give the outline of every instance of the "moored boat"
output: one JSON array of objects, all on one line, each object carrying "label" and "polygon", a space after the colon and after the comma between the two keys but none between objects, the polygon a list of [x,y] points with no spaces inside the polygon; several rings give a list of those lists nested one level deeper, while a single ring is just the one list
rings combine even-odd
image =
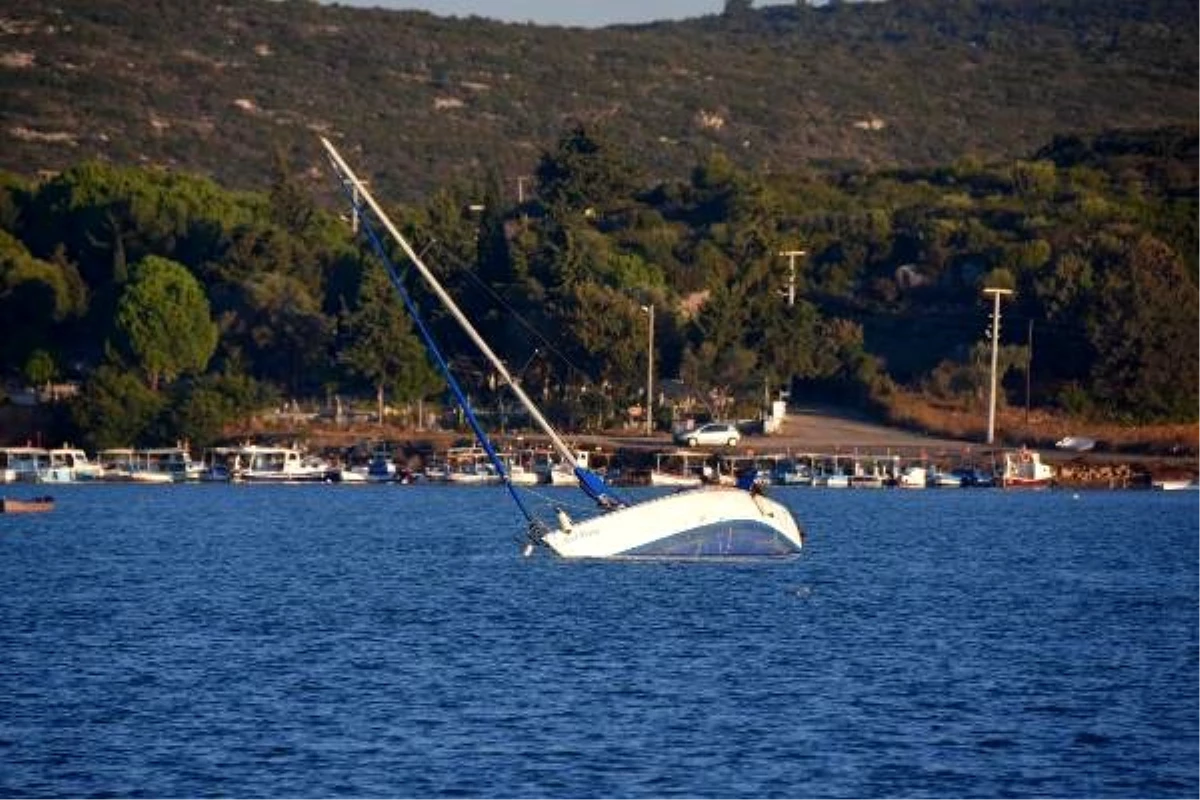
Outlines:
[{"label": "moored boat", "polygon": [[850,476],[846,471],[845,465],[841,463],[841,456],[836,454],[819,462],[813,476],[812,485],[816,487],[831,488],[847,488],[851,485]]},{"label": "moored boat", "polygon": [[931,488],[963,488],[963,477],[953,471],[943,471],[941,468],[935,467],[928,471],[926,479],[927,486]]},{"label": "moored boat", "polygon": [[127,481],[131,479],[133,468],[133,448],[108,448],[98,451],[97,460],[101,467],[101,479],[107,482]]},{"label": "moored boat", "polygon": [[899,488],[910,489],[925,489],[928,483],[928,470],[923,466],[914,464],[908,466],[898,475],[896,484]]},{"label": "moored boat", "polygon": [[103,469],[99,464],[91,461],[82,449],[65,445],[60,448],[55,448],[48,451],[49,462],[46,468],[38,474],[37,481],[45,483],[69,483],[96,480],[103,476]]},{"label": "moored boat", "polygon": [[535,458],[532,450],[519,453],[509,453],[501,454],[510,481],[517,485],[534,485],[540,482],[541,477],[535,469]]},{"label": "moored boat", "polygon": [[148,484],[166,484],[175,481],[172,464],[183,464],[177,448],[156,448],[144,449],[122,448],[109,448],[99,452],[97,458],[102,468],[101,479],[107,482],[128,482]]},{"label": "moored boat", "polygon": [[353,485],[365,485],[369,482],[367,472],[366,466],[354,466],[343,465],[331,467],[326,473],[326,482]]},{"label": "moored boat", "polygon": [[39,474],[49,466],[49,452],[44,448],[27,446],[0,447],[0,483],[27,482],[36,481]]},{"label": "moored boat", "polygon": [[204,466],[193,461],[188,450],[180,446],[174,447],[148,448],[135,450],[133,456],[134,468],[132,478],[134,482],[163,483],[197,480]]},{"label": "moored boat", "polygon": [[296,448],[253,445],[247,445],[238,450],[238,459],[240,466],[235,475],[234,479],[249,482],[271,482],[282,483],[305,482],[324,482],[329,479],[330,467],[328,463],[316,456],[306,455]]},{"label": "moored boat", "polygon": [[398,481],[400,473],[391,455],[385,451],[377,451],[372,456],[367,465],[366,474],[367,481],[371,483],[390,483]]},{"label": "moored boat", "polygon": [[1023,447],[1018,450],[1005,452],[1000,477],[1001,488],[1045,488],[1052,485],[1055,475],[1053,467],[1041,461],[1040,454],[1036,451]]},{"label": "moored boat", "polygon": [[216,482],[220,483],[231,481],[236,470],[238,447],[212,447],[206,449],[202,454],[199,472],[197,477],[199,481],[209,483]]},{"label": "moored boat", "polygon": [[811,486],[813,481],[811,469],[809,465],[790,460],[786,460],[778,463],[771,472],[772,484],[782,486]]},{"label": "moored boat", "polygon": [[701,486],[707,476],[709,482],[715,482],[715,474],[710,466],[706,466],[705,462],[710,458],[710,454],[685,450],[676,450],[655,454],[655,467],[650,471],[649,482],[650,486],[681,488],[692,488]]},{"label": "moored boat", "polygon": [[453,447],[446,452],[443,464],[442,480],[454,485],[477,485],[501,483],[501,473],[491,461],[485,449],[475,446]]},{"label": "moored boat", "polygon": [[861,457],[856,454],[853,460],[852,470],[849,476],[849,484],[851,488],[882,488],[885,484],[887,476],[883,466],[878,459],[870,457]]},{"label": "moored boat", "polygon": [[539,452],[535,454],[532,469],[535,474],[537,483],[555,486],[576,486],[575,467],[588,468],[588,455],[586,451],[575,451],[572,461],[557,457],[554,452]]}]

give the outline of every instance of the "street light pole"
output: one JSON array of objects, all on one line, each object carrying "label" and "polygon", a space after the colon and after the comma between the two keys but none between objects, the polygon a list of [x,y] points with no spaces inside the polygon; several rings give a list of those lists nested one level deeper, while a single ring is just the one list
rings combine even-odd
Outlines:
[{"label": "street light pole", "polygon": [[987,438],[986,443],[990,445],[994,440],[997,380],[998,350],[998,338],[1000,319],[1000,301],[1001,295],[1011,295],[1013,290],[989,287],[984,289],[984,294],[992,294],[994,302],[991,333],[992,343],[989,412]]},{"label": "street light pole", "polygon": [[653,375],[654,341],[654,304],[640,307],[648,313],[648,337],[646,403],[646,432],[647,436],[653,435]]}]

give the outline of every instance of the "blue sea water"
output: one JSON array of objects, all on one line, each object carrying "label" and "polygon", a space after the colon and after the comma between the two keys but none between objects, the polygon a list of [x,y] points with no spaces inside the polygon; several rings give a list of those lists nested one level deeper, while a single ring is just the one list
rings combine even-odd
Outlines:
[{"label": "blue sea water", "polygon": [[808,530],[806,551],[795,561],[745,564],[565,562],[543,554],[524,560],[512,539],[521,526],[501,490],[432,487],[102,485],[57,488],[58,508],[46,515],[0,516],[0,796],[803,797],[1196,797],[1198,793],[1198,495],[1193,493],[776,490]]}]

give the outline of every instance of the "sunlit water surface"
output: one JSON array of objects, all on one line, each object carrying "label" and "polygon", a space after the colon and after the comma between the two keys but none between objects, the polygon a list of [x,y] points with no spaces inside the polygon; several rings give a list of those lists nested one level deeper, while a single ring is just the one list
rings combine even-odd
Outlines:
[{"label": "sunlit water surface", "polygon": [[779,564],[564,563],[545,554],[524,560],[513,540],[520,523],[501,489],[317,486],[95,486],[57,488],[58,508],[48,515],[0,516],[0,796],[781,796],[963,796],[1196,797],[1198,793],[1197,493],[777,490],[809,532],[803,556]]}]

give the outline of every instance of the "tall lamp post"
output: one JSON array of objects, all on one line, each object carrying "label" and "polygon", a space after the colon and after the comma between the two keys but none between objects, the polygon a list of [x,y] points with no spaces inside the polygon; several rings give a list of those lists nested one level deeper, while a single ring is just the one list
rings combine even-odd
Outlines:
[{"label": "tall lamp post", "polygon": [[654,339],[654,304],[648,304],[640,308],[648,314],[648,339],[647,362],[646,409],[646,432],[647,436],[653,435],[653,361]]},{"label": "tall lamp post", "polygon": [[987,438],[986,443],[990,445],[994,440],[997,380],[998,348],[998,337],[1000,321],[1000,300],[1002,295],[1011,295],[1013,290],[989,287],[983,290],[985,294],[992,295],[994,303],[991,332],[992,344],[989,412]]}]

